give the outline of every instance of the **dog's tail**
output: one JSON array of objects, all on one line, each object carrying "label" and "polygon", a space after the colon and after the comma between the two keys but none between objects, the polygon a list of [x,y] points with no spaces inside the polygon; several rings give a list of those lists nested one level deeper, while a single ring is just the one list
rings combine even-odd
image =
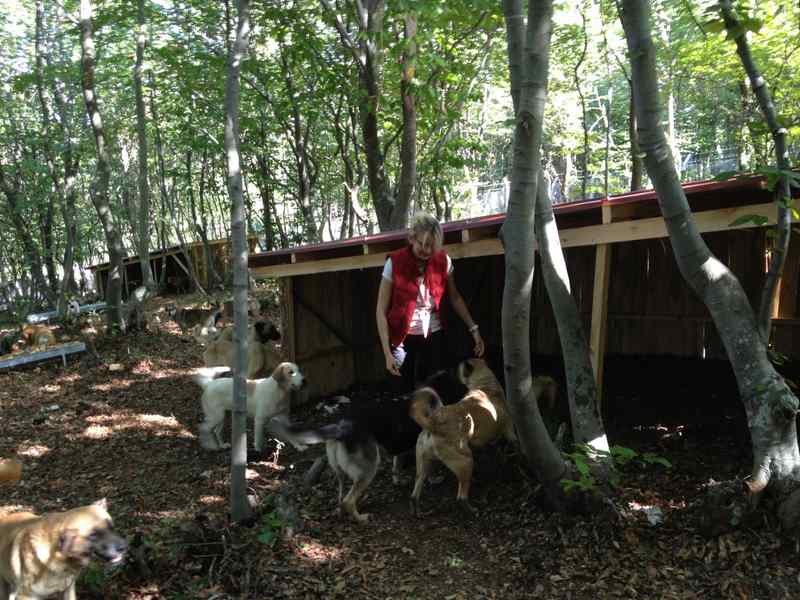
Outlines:
[{"label": "dog's tail", "polygon": [[205,389],[210,382],[217,378],[222,373],[229,371],[231,367],[223,366],[216,366],[214,367],[205,367],[196,369],[192,376],[193,381],[202,388]]},{"label": "dog's tail", "polygon": [[444,406],[441,399],[435,390],[430,387],[422,387],[414,392],[409,409],[409,416],[424,429],[428,431],[433,431],[433,423],[431,418],[434,413]]}]

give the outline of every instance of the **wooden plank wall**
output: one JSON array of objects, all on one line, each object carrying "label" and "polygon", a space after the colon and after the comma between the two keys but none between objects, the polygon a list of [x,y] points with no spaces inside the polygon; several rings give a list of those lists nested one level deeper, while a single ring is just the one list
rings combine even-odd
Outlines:
[{"label": "wooden plank wall", "polygon": [[[666,355],[688,357],[725,358],[724,350],[706,308],[682,280],[668,239],[612,244],[607,355]],[[296,356],[316,388],[311,395],[342,390],[354,382],[372,382],[385,376],[383,361],[379,348],[374,314],[381,269],[373,268],[293,277],[295,296]],[[501,359],[501,311],[504,280],[504,263],[502,255],[455,260],[454,265],[457,284],[469,307],[495,360]],[[763,281],[765,241],[764,231],[751,229],[708,234],[703,237],[718,259],[729,265],[740,280],[752,304],[758,304]],[[800,295],[800,240],[794,237],[781,290],[780,319],[775,322],[773,339],[778,350],[800,361]],[[559,357],[561,353],[556,327],[538,262],[532,297],[532,352]],[[595,247],[579,247],[565,251],[571,286],[589,338],[595,255]],[[454,363],[471,351],[471,340],[459,318],[448,311],[448,354]],[[318,315],[342,334],[343,340],[330,331]]]}]

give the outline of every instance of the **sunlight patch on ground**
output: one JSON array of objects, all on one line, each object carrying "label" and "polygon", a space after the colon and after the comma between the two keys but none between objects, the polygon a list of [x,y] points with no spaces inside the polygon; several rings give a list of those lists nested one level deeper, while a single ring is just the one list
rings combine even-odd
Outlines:
[{"label": "sunlight patch on ground", "polygon": [[337,547],[327,546],[316,541],[305,541],[298,546],[295,553],[302,558],[316,562],[322,563],[340,559],[342,555],[342,549]]},{"label": "sunlight patch on ground", "polygon": [[131,429],[137,429],[151,431],[157,434],[167,433],[172,436],[192,438],[196,437],[173,416],[168,416],[153,414],[124,413],[111,415],[98,415],[89,417],[85,420],[90,424],[79,436],[94,439],[106,439],[115,432]]},{"label": "sunlight patch on ground", "polygon": [[17,455],[32,458],[39,458],[50,452],[51,450],[48,446],[37,444],[26,444],[24,443],[17,447]]},{"label": "sunlight patch on ground", "polygon": [[90,387],[90,390],[107,393],[116,390],[127,389],[135,382],[125,379],[115,379],[105,383],[96,384]]},{"label": "sunlight patch on ground", "polygon": [[53,384],[47,384],[40,387],[40,390],[44,392],[51,393],[57,393],[61,391],[62,391],[62,389],[61,385]]},{"label": "sunlight patch on ground", "polygon": [[215,495],[203,495],[205,496],[200,496],[199,500],[202,504],[207,505],[214,505],[226,503],[226,499],[221,496]]},{"label": "sunlight patch on ground", "polygon": [[145,511],[134,511],[130,514],[143,520],[147,519],[158,523],[165,519],[176,520],[180,520],[189,518],[190,512],[188,511],[170,510],[158,511],[153,512]]},{"label": "sunlight patch on ground", "polygon": [[60,385],[71,384],[78,382],[82,379],[79,373],[73,372],[68,372],[56,378],[56,382]]}]

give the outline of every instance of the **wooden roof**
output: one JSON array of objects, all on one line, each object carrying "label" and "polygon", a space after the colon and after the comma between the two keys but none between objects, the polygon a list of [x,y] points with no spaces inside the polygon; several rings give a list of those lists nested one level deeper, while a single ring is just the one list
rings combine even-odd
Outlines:
[{"label": "wooden roof", "polygon": [[[644,190],[605,198],[554,205],[554,210],[563,248],[666,237],[667,233],[654,190]],[[250,272],[256,278],[289,276],[375,267],[382,265],[388,253],[406,244],[406,229],[342,240],[315,244],[249,255]],[[733,221],[744,215],[759,215],[767,218],[765,225],[776,223],[777,209],[763,177],[749,176],[721,181],[707,181],[684,184],[683,188],[701,233],[728,229]],[[497,234],[505,219],[504,213],[443,223],[445,251],[454,259],[502,254],[503,249]],[[735,228],[755,227],[752,222]]]}]

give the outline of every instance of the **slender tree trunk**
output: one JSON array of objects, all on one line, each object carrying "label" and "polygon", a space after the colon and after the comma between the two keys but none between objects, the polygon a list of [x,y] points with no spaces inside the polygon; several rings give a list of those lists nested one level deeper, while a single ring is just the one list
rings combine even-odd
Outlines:
[{"label": "slender tree trunk", "polygon": [[573,80],[580,99],[583,137],[583,149],[580,160],[582,172],[581,177],[581,199],[585,199],[587,195],[589,172],[589,132],[588,119],[585,96],[582,89],[581,84],[580,68],[585,60],[588,48],[588,33],[586,30],[586,16],[582,9],[581,11],[583,38],[583,46],[581,53],[573,71]]},{"label": "slender tree trunk", "polygon": [[225,127],[224,142],[227,159],[228,189],[232,207],[232,232],[234,283],[234,340],[236,348],[234,366],[231,473],[231,513],[233,522],[240,522],[250,517],[251,509],[248,502],[245,472],[247,461],[247,406],[246,391],[247,335],[248,249],[246,237],[245,217],[239,144],[239,104],[241,63],[246,57],[250,29],[249,14],[249,0],[238,0],[238,21],[235,41],[229,54],[224,103],[225,115]]},{"label": "slender tree trunk", "polygon": [[643,162],[641,156],[641,152],[638,141],[635,102],[635,97],[633,91],[633,83],[630,78],[626,76],[629,86],[630,95],[629,103],[628,129],[630,144],[631,174],[630,179],[630,192],[641,190],[643,186]]},{"label": "slender tree trunk", "polygon": [[[502,229],[506,273],[501,317],[507,397],[510,411],[517,425],[522,452],[542,483],[549,498],[557,505],[562,505],[564,500],[560,482],[566,471],[566,464],[550,439],[534,397],[531,369],[530,325],[531,293],[535,262],[534,209],[540,170],[540,152],[549,63],[549,49],[552,30],[552,5],[550,0],[530,0],[528,10],[528,21],[524,57],[521,63],[521,91],[516,122],[510,194],[505,222]],[[522,19],[521,0],[503,0],[504,13],[514,22]]]},{"label": "slender tree trunk", "polygon": [[773,312],[777,292],[783,272],[791,234],[792,221],[790,180],[786,175],[791,167],[788,154],[787,143],[788,130],[778,122],[777,111],[765,79],[761,74],[750,51],[745,29],[741,24],[729,0],[722,0],[719,4],[726,27],[736,43],[738,55],[747,75],[763,116],[772,134],[775,150],[776,165],[781,174],[780,178],[775,184],[774,196],[778,207],[778,216],[770,263],[760,302],[757,321],[762,339],[765,344],[769,343]]},{"label": "slender tree trunk", "polygon": [[48,298],[48,286],[44,274],[41,256],[35,241],[29,232],[30,228],[21,211],[20,195],[21,191],[18,185],[19,177],[14,178],[16,183],[12,186],[5,177],[3,165],[0,163],[0,187],[3,191],[7,200],[8,212],[15,230],[16,234],[22,245],[27,264],[31,272],[31,278],[37,292]]},{"label": "slender tree trunk", "polygon": [[698,232],[679,180],[667,140],[659,122],[659,95],[654,45],[650,33],[650,8],[648,0],[623,0],[621,14],[631,62],[639,130],[639,139],[648,173],[653,182],[679,269],[687,282],[709,309],[734,371],[750,428],[754,459],[752,477],[747,483],[756,500],[764,489],[775,495],[779,503],[778,515],[786,528],[796,527],[800,519],[800,452],[798,446],[796,423],[798,400],[770,363],[753,311],[739,281],[728,268],[713,256]]},{"label": "slender tree trunk", "polygon": [[200,218],[198,219],[197,209],[195,204],[194,191],[192,177],[192,153],[190,149],[186,156],[187,188],[191,213],[196,232],[202,241],[208,281],[206,283],[209,289],[217,289],[221,287],[222,281],[215,267],[212,253],[207,233],[207,226],[205,214],[205,207],[204,198],[205,192],[204,188],[205,184],[206,159],[204,154],[201,170],[199,193],[201,205],[200,208]]},{"label": "slender tree trunk", "polygon": [[[534,221],[536,238],[542,267],[543,277],[556,320],[566,372],[568,396],[573,432],[574,443],[584,443],[597,450],[608,452],[609,448],[607,438],[597,402],[596,382],[591,363],[589,347],[575,300],[571,295],[569,277],[551,202],[544,179],[543,172],[539,168],[539,174]],[[510,18],[511,9],[506,13],[509,65],[520,65],[524,62],[520,41],[523,36],[523,23]],[[518,113],[522,86],[521,81],[522,75],[520,67],[510,69],[512,96],[516,115]],[[539,80],[533,85],[542,85]],[[511,52],[516,52],[517,56],[513,57]],[[540,93],[546,94],[546,89]]]},{"label": "slender tree trunk", "polygon": [[82,86],[87,113],[94,134],[97,159],[97,178],[93,185],[92,201],[99,216],[105,235],[110,261],[110,266],[105,295],[108,307],[107,318],[109,327],[119,326],[121,322],[122,292],[122,261],[124,254],[121,236],[113,219],[109,197],[110,168],[108,153],[94,78],[95,60],[94,42],[92,35],[92,8],[90,0],[81,0],[80,11]]},{"label": "slender tree trunk", "polygon": [[136,61],[134,71],[134,85],[137,125],[138,147],[138,210],[134,211],[138,218],[138,228],[132,223],[137,232],[136,238],[138,255],[142,273],[142,283],[152,295],[156,290],[156,283],[153,277],[150,260],[150,190],[148,178],[148,155],[145,107],[143,88],[144,53],[146,45],[146,30],[144,10],[144,0],[138,0],[136,55]]},{"label": "slender tree trunk", "polygon": [[393,220],[392,227],[396,229],[402,228],[407,221],[407,214],[399,214],[399,207],[405,206],[407,212],[407,207],[411,206],[414,196],[414,188],[417,176],[416,153],[417,120],[416,111],[416,98],[413,81],[415,77],[416,63],[416,43],[417,21],[416,16],[412,11],[404,15],[404,45],[403,62],[400,87],[400,94],[402,106],[403,122],[402,138],[400,152],[400,175],[398,184],[397,205],[393,214]]}]

